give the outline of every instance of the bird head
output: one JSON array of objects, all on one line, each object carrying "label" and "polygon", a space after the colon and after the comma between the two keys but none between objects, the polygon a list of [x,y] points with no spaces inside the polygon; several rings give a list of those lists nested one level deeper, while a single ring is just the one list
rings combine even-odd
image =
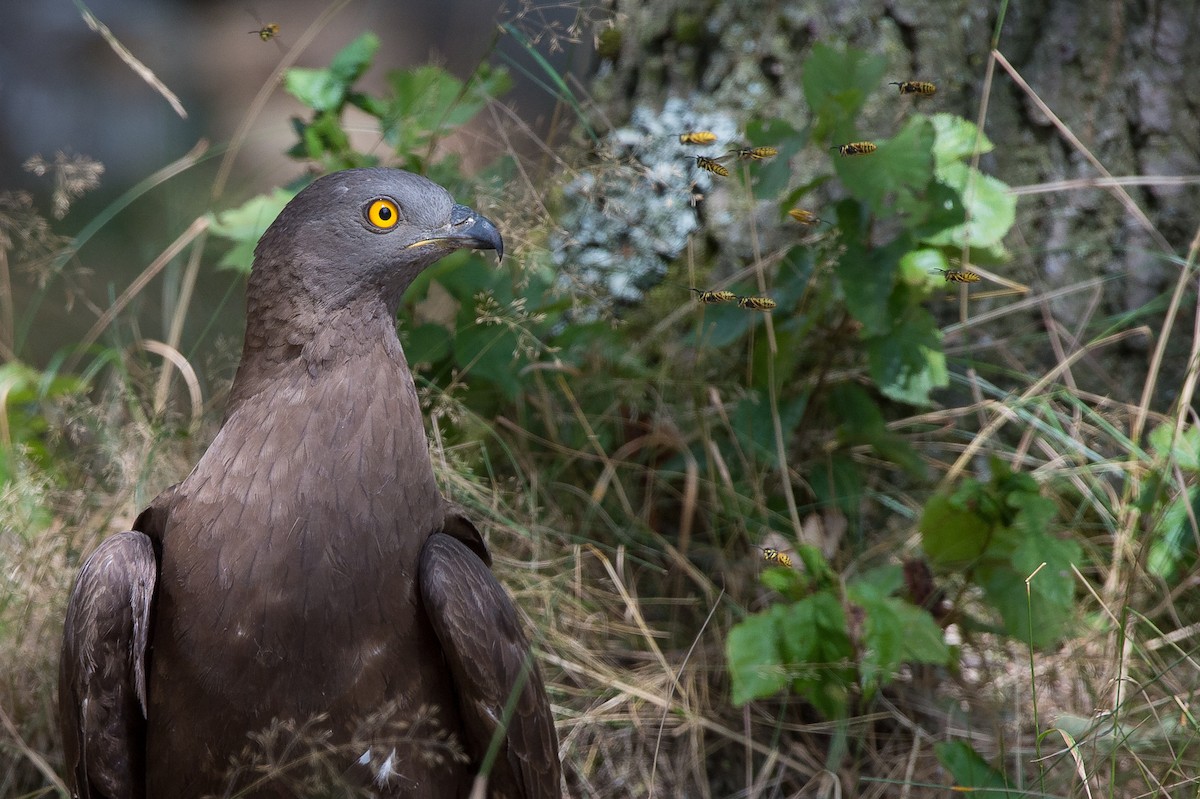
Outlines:
[{"label": "bird head", "polygon": [[361,300],[382,300],[393,314],[404,291],[421,271],[451,251],[467,248],[496,250],[502,258],[504,241],[493,223],[473,209],[456,203],[446,190],[424,177],[396,169],[370,168],[341,171],[322,177],[303,189],[284,209],[260,239],[249,288],[258,301],[272,302],[266,295],[279,292],[294,299],[305,297],[318,309],[341,309]]}]

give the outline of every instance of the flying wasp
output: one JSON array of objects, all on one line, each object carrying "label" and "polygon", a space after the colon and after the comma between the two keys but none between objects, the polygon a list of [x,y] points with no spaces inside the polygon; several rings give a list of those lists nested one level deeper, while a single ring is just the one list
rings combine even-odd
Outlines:
[{"label": "flying wasp", "polygon": [[279,34],[281,29],[279,24],[275,23],[267,23],[257,30],[250,31],[247,33],[257,34],[263,42],[267,42]]},{"label": "flying wasp", "polygon": [[793,567],[793,562],[790,556],[774,548],[769,548],[763,547],[762,550],[764,560],[770,562],[774,562],[789,568]]},{"label": "flying wasp", "polygon": [[689,289],[697,294],[697,301],[704,304],[718,304],[731,302],[738,299],[737,295],[733,292],[724,290],[714,291],[701,290],[690,286]]},{"label": "flying wasp", "polygon": [[947,269],[937,269],[936,272],[940,272],[948,283],[952,282],[961,283],[975,283],[980,281],[981,277],[977,273],[965,270]]},{"label": "flying wasp", "polygon": [[717,135],[709,131],[697,131],[693,132],[686,132],[679,135],[679,141],[681,144],[704,145],[711,144],[717,140]]},{"label": "flying wasp", "polygon": [[695,159],[697,167],[719,176],[724,177],[729,177],[729,170],[714,159],[702,156],[687,156]]},{"label": "flying wasp", "polygon": [[739,297],[737,300],[738,307],[749,310],[769,311],[777,307],[777,303],[772,299],[765,297]]},{"label": "flying wasp", "polygon": [[769,146],[761,146],[752,148],[741,148],[728,151],[721,159],[724,160],[732,158],[736,158],[740,160],[761,160],[772,157],[778,154],[777,148]]},{"label": "flying wasp", "polygon": [[890,82],[889,85],[898,85],[900,95],[909,95],[930,96],[936,93],[937,88],[935,84],[931,82],[919,81],[906,81],[902,82]]},{"label": "flying wasp", "polygon": [[799,223],[806,226],[812,226],[823,221],[812,212],[801,208],[792,208],[787,213],[789,216]]},{"label": "flying wasp", "polygon": [[838,151],[841,156],[848,156],[863,155],[872,153],[877,150],[877,146],[874,142],[865,141],[844,144],[839,146],[835,146],[830,148]]}]

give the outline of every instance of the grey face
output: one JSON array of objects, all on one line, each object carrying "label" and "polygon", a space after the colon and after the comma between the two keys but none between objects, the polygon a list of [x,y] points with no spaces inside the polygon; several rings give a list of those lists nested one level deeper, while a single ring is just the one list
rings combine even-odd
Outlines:
[{"label": "grey face", "polygon": [[463,248],[494,249],[502,255],[504,242],[492,222],[466,206],[457,205],[443,188],[421,176],[399,170],[376,168],[343,171],[320,178],[295,197],[262,237],[256,250],[255,273],[269,286],[271,276],[287,290],[299,290],[313,298],[319,306],[340,307],[359,294],[379,295],[392,307],[419,272],[449,252]]}]

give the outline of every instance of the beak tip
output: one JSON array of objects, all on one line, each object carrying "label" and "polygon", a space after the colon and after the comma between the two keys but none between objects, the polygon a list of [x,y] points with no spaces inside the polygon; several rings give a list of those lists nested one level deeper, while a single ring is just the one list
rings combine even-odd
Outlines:
[{"label": "beak tip", "polygon": [[460,230],[453,234],[458,241],[462,242],[462,246],[467,246],[477,249],[494,249],[497,253],[498,262],[503,259],[504,245],[502,236],[495,224],[489,219],[466,206],[456,204],[451,216],[451,226],[458,226],[467,225],[467,230]]}]

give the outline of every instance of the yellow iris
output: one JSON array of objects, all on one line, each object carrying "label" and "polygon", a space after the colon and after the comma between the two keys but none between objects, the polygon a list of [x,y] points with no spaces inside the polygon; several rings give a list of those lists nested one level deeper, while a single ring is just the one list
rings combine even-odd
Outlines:
[{"label": "yellow iris", "polygon": [[366,209],[366,218],[374,227],[385,230],[393,228],[399,221],[399,214],[397,205],[391,199],[379,198],[370,202]]}]

